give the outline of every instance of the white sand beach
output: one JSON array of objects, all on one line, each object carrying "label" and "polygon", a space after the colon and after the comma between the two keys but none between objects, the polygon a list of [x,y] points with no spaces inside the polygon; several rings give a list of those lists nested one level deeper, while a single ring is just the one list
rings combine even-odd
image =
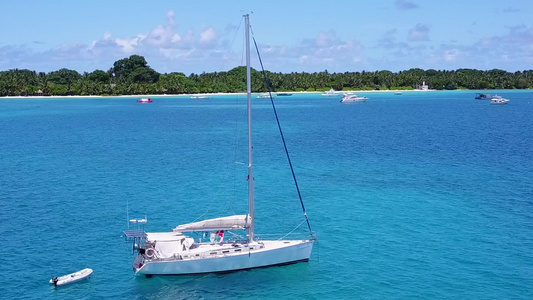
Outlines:
[{"label": "white sand beach", "polygon": [[[240,92],[238,93],[206,93],[184,94],[166,94],[144,95],[126,95],[110,96],[92,95],[82,96],[78,95],[68,96],[6,96],[0,97],[0,99],[68,99],[91,98],[108,98],[112,97],[131,98],[150,98],[173,97],[180,97],[201,96],[212,96],[241,95],[245,95],[245,92]],[[436,90],[418,90],[415,89],[411,90],[349,90],[335,91],[340,94],[349,92],[352,93],[375,93],[416,92],[425,92],[438,91]],[[300,94],[321,94],[325,92],[321,91],[293,91],[285,93]],[[278,92],[272,92],[273,96]],[[253,94],[258,94],[261,92],[256,92]]]}]

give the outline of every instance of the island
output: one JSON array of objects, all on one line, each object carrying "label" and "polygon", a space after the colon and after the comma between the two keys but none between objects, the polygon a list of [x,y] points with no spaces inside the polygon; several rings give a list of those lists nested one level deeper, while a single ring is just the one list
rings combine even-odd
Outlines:
[{"label": "island", "polygon": [[[139,55],[133,55],[116,61],[108,71],[99,70],[81,73],[65,68],[47,73],[23,69],[0,71],[0,97],[11,96],[91,96],[148,95],[238,93],[246,90],[246,71],[244,66],[236,67],[228,71],[186,75],[179,72],[160,74],[149,66],[145,58]],[[393,72],[387,70],[377,71],[364,71],[337,73],[331,73],[326,70],[313,73],[292,73],[286,74],[266,71],[271,91],[280,93],[301,92],[323,92],[332,89],[339,91],[355,90],[366,91],[392,90],[397,91],[421,89],[420,82],[425,90],[446,90],[467,89],[471,90],[500,89],[533,89],[533,70],[528,70],[513,72],[497,69],[483,71],[474,69],[441,70],[413,68],[405,71]],[[260,84],[255,85],[253,92],[260,93],[268,92],[267,86],[262,79],[263,75],[257,70],[252,69],[252,80]]]}]

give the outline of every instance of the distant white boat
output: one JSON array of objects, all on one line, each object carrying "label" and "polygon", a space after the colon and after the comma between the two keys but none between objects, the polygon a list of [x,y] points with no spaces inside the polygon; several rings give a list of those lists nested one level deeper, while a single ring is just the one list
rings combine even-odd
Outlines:
[{"label": "distant white boat", "polygon": [[149,103],[154,102],[149,98],[143,98],[136,101],[139,103]]},{"label": "distant white boat", "polygon": [[89,268],[87,268],[80,271],[62,276],[57,277],[53,277],[49,282],[50,284],[54,284],[54,286],[60,286],[80,281],[89,277],[93,272],[93,270]]},{"label": "distant white boat", "polygon": [[359,96],[354,94],[344,94],[343,98],[339,101],[342,103],[350,103],[365,102],[368,98],[363,96]]},{"label": "distant white boat", "polygon": [[262,93],[256,97],[259,99],[270,99],[270,94],[268,93]]},{"label": "distant white boat", "polygon": [[322,96],[331,97],[338,96],[339,94],[339,92],[335,91],[332,87],[330,90],[325,92],[321,94]]},{"label": "distant white boat", "polygon": [[401,91],[397,91],[396,90],[395,95],[402,95],[402,92]]},{"label": "distant white boat", "polygon": [[202,99],[208,99],[211,97],[208,95],[193,95],[192,94],[191,99],[197,99],[195,100]]},{"label": "distant white boat", "polygon": [[491,100],[490,104],[493,105],[500,105],[507,104],[509,101],[510,100],[496,95],[492,97]]},{"label": "distant white boat", "polygon": [[133,219],[129,220],[130,224],[145,224],[147,223],[147,219],[146,217],[141,219],[142,218]]}]

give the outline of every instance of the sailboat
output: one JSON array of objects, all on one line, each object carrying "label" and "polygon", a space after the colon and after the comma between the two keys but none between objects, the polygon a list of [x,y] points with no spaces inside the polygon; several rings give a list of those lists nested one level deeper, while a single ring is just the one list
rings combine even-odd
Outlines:
[{"label": "sailboat", "polygon": [[[302,202],[302,207],[309,230],[309,236],[305,239],[288,239],[264,240],[256,238],[254,230],[254,185],[252,151],[252,130],[250,51],[250,30],[249,15],[244,15],[245,20],[246,46],[247,108],[248,130],[248,213],[210,219],[176,226],[171,232],[146,232],[142,230],[128,230],[124,232],[126,238],[133,241],[135,256],[132,265],[134,274],[143,275],[149,277],[153,275],[185,275],[226,272],[290,264],[309,261],[316,235],[312,231]],[[224,235],[237,230],[246,230],[245,237],[224,239]],[[203,233],[196,239],[192,237],[191,233]],[[290,157],[286,154],[291,168]],[[299,196],[300,191],[295,180]]]}]

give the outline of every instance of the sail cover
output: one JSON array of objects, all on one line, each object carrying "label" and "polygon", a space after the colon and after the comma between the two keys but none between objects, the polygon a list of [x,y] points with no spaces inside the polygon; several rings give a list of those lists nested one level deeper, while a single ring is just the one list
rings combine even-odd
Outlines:
[{"label": "sail cover", "polygon": [[231,216],[223,217],[211,219],[180,225],[179,225],[172,230],[175,232],[181,232],[204,231],[227,230],[231,230],[248,228],[250,221],[250,217],[246,215],[235,215]]}]

